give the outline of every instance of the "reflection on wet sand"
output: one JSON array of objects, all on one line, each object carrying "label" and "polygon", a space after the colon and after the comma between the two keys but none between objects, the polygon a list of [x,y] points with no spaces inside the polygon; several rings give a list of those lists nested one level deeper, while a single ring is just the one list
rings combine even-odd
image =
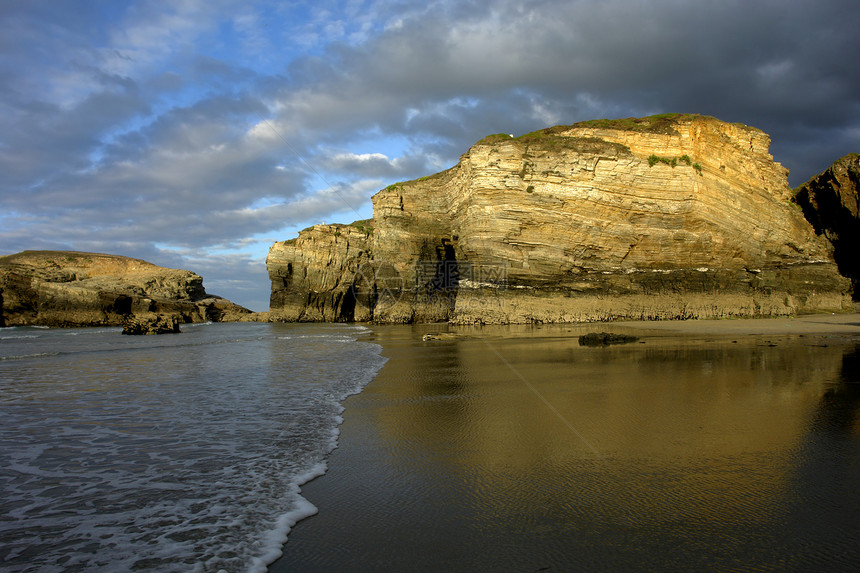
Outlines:
[{"label": "reflection on wet sand", "polygon": [[[798,547],[833,547],[828,553],[831,570],[857,570],[860,559],[852,548],[859,532],[860,498],[857,494],[860,461],[857,444],[860,439],[860,351],[856,348],[844,355],[839,383],[828,387],[822,394],[809,419],[794,459],[795,463],[789,483],[789,518],[785,521],[792,545]],[[795,554],[792,564],[798,569],[808,569],[816,564],[815,559],[803,553]]]},{"label": "reflection on wet sand", "polygon": [[[373,569],[372,563],[436,570],[444,565],[454,570],[619,569],[743,567],[751,571],[825,564],[848,571],[854,557],[844,555],[859,530],[849,517],[857,514],[859,495],[847,490],[860,479],[856,345],[822,343],[822,339],[757,337],[698,339],[647,337],[643,343],[607,348],[580,348],[575,328],[513,339],[484,328],[482,336],[422,344],[419,333],[390,327],[376,333],[391,358],[378,379],[349,403],[343,448],[334,454],[330,474],[307,487],[307,497],[320,507],[320,516],[295,528],[282,563],[309,569],[337,565],[318,554],[326,542],[335,544],[354,570]],[[348,517],[359,521],[371,534],[337,525]],[[833,535],[826,525],[835,518],[843,531]],[[840,503],[852,511],[836,511],[832,506]],[[433,539],[415,540],[421,530]]]}]

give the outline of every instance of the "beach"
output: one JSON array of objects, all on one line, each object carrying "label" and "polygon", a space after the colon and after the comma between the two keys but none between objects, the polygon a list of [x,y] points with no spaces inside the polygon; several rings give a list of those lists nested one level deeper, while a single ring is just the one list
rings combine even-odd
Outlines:
[{"label": "beach", "polygon": [[[369,340],[382,345],[388,362],[363,392],[346,399],[338,446],[328,461],[328,473],[302,486],[302,496],[319,509],[317,515],[299,522],[290,533],[283,557],[270,566],[269,571],[349,571],[806,570],[853,571],[860,562],[853,545],[860,531],[856,518],[860,509],[860,444],[858,355],[860,316],[853,314],[778,319],[483,327],[431,325],[373,327]],[[578,336],[597,330],[639,337],[634,343],[593,348],[579,346]],[[452,333],[449,340],[422,340],[425,334]]]}]

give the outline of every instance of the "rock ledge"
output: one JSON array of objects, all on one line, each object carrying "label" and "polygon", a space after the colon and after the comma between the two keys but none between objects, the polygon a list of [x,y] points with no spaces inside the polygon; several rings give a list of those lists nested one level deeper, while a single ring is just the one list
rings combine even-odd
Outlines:
[{"label": "rock ledge", "polygon": [[65,251],[25,251],[17,254],[0,257],[0,326],[56,326],[63,327],[109,325],[121,325],[134,317],[158,314],[183,323],[192,322],[254,320],[257,316],[249,310],[220,297],[206,294],[201,277],[189,271],[160,267],[139,259],[105,254]]}]

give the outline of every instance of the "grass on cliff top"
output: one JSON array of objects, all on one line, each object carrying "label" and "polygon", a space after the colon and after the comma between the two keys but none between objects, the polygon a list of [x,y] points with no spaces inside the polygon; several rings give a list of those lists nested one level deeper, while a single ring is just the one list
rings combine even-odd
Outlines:
[{"label": "grass on cliff top", "polygon": [[675,126],[679,121],[700,118],[715,119],[708,116],[697,114],[667,113],[638,118],[633,117],[616,119],[596,119],[579,122],[569,125],[559,125],[538,130],[513,138],[508,134],[501,133],[489,135],[480,140],[477,144],[490,144],[513,140],[533,142],[557,135],[573,128],[582,127],[623,130],[638,132],[676,134]]},{"label": "grass on cliff top", "polygon": [[[427,181],[439,178],[451,171],[452,167],[436,173],[410,180],[399,181],[389,185],[380,191],[393,191],[402,188],[406,185]],[[358,221],[351,224],[360,223],[363,221]],[[372,220],[364,220],[368,222]],[[509,137],[506,134],[505,137]]]},{"label": "grass on cliff top", "polygon": [[513,138],[509,134],[499,133],[489,135],[478,141],[477,144],[491,144],[514,140],[524,142],[532,142],[544,140],[555,136],[576,127],[586,127],[624,130],[640,132],[669,133],[674,133],[674,124],[681,119],[689,119],[697,117],[706,117],[692,114],[669,113],[640,118],[606,119],[597,119],[584,121],[568,125],[559,125],[538,130]]},{"label": "grass on cliff top", "polygon": [[477,142],[476,145],[492,145],[509,141],[514,141],[528,148],[535,148],[545,151],[558,151],[569,150],[584,153],[613,153],[617,155],[629,155],[630,151],[628,147],[622,144],[611,142],[595,137],[572,137],[559,135],[568,130],[571,126],[555,126],[532,132],[513,138],[508,134],[494,134],[486,137]]},{"label": "grass on cliff top", "polygon": [[356,228],[367,236],[368,236],[374,232],[373,219],[367,219],[355,221],[349,224],[349,226]]},{"label": "grass on cliff top", "polygon": [[678,121],[709,117],[696,114],[668,113],[639,118],[605,119],[588,120],[568,125],[559,125],[538,130],[513,138],[508,134],[501,133],[488,135],[476,143],[483,145],[490,145],[507,141],[516,141],[529,145],[538,145],[543,148],[556,149],[570,149],[582,152],[598,152],[608,150],[607,147],[620,148],[618,151],[630,153],[628,149],[624,146],[607,142],[598,138],[580,138],[559,136],[560,134],[578,127],[586,127],[604,129],[611,129],[649,133],[676,134],[675,126]]},{"label": "grass on cliff top", "polygon": [[[601,119],[589,120],[573,124],[568,127],[586,127],[624,130],[640,132],[676,135],[677,131],[673,127],[681,120],[706,119],[717,121],[722,121],[714,117],[700,114],[672,113],[665,113],[639,118]],[[734,122],[729,124],[742,128],[758,130],[742,123]]]},{"label": "grass on cliff top", "polygon": [[[563,149],[594,153],[608,151],[611,146],[623,154],[629,154],[629,149],[625,146],[608,142],[598,138],[560,136],[560,134],[575,128],[609,129],[645,133],[677,135],[676,127],[679,122],[697,119],[705,119],[720,121],[713,117],[699,114],[673,113],[666,113],[637,118],[601,119],[588,120],[568,125],[559,125],[538,130],[516,137],[503,133],[491,134],[478,141],[475,145],[491,145],[511,141],[515,141],[529,145],[536,145],[548,150]],[[731,124],[746,129],[755,129],[741,123]]]},{"label": "grass on cliff top", "polygon": [[89,263],[93,262],[93,257],[124,260],[141,260],[112,254],[72,251],[36,250],[26,250],[21,252],[9,255],[0,256],[0,262],[5,263],[31,263],[35,264],[47,261],[55,264],[60,263],[76,263],[80,262]]},{"label": "grass on cliff top", "polygon": [[[340,228],[347,227],[351,227],[355,228],[363,233],[367,236],[371,235],[374,231],[373,219],[366,219],[364,220],[358,220],[346,225],[339,223],[333,223],[329,225],[335,228],[335,235],[340,236]],[[298,237],[282,241],[285,244],[291,245],[296,244]],[[306,228],[299,232],[299,234],[312,230],[317,225],[313,225]]]},{"label": "grass on cliff top", "polygon": [[[438,179],[448,174],[455,166],[432,174],[433,175],[425,175],[416,179],[411,179],[404,181],[399,181],[379,190],[379,194],[385,191],[396,191],[403,188],[408,185],[412,185],[426,181],[431,181],[434,179]],[[354,226],[358,223],[366,223],[367,221],[371,221],[374,219],[366,219],[363,221],[358,221],[349,224]],[[506,134],[505,137],[509,137]]]},{"label": "grass on cliff top", "polygon": [[514,139],[510,134],[500,133],[488,135],[477,142],[475,144],[488,145],[506,141],[510,141]]},{"label": "grass on cliff top", "polygon": [[676,131],[674,127],[678,121],[708,117],[696,114],[668,113],[639,118],[603,119],[590,120],[576,123],[569,127],[586,127],[623,130],[639,132],[670,134],[675,134]]}]

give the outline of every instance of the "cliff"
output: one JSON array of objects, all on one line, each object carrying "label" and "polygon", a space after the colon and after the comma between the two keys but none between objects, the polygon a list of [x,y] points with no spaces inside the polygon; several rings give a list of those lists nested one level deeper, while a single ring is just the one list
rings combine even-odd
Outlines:
[{"label": "cliff", "polygon": [[0,257],[0,326],[22,326],[27,325],[66,326],[119,325],[131,317],[167,316],[182,322],[227,321],[254,319],[252,312],[225,299],[206,294],[200,276],[189,271],[163,268],[142,260],[112,255],[64,251],[25,251],[17,254]]},{"label": "cliff", "polygon": [[300,233],[297,239],[273,244],[266,263],[273,286],[270,307],[273,319],[292,321],[374,320],[378,322],[416,322],[446,320],[459,323],[576,322],[627,319],[667,319],[775,316],[850,309],[850,283],[839,274],[828,241],[817,235],[791,199],[786,170],[768,154],[770,138],[760,130],[703,116],[673,114],[637,119],[593,121],[547,129],[517,137],[501,134],[480,139],[453,168],[432,176],[390,186],[373,196],[374,219],[350,225],[317,225]]},{"label": "cliff", "polygon": [[854,300],[860,300],[860,232],[860,172],[860,154],[855,153],[846,156],[838,160],[824,172],[799,187],[795,191],[794,201],[801,207],[807,220],[812,224],[816,232],[829,240],[834,248],[834,258],[841,273],[852,280]]}]

